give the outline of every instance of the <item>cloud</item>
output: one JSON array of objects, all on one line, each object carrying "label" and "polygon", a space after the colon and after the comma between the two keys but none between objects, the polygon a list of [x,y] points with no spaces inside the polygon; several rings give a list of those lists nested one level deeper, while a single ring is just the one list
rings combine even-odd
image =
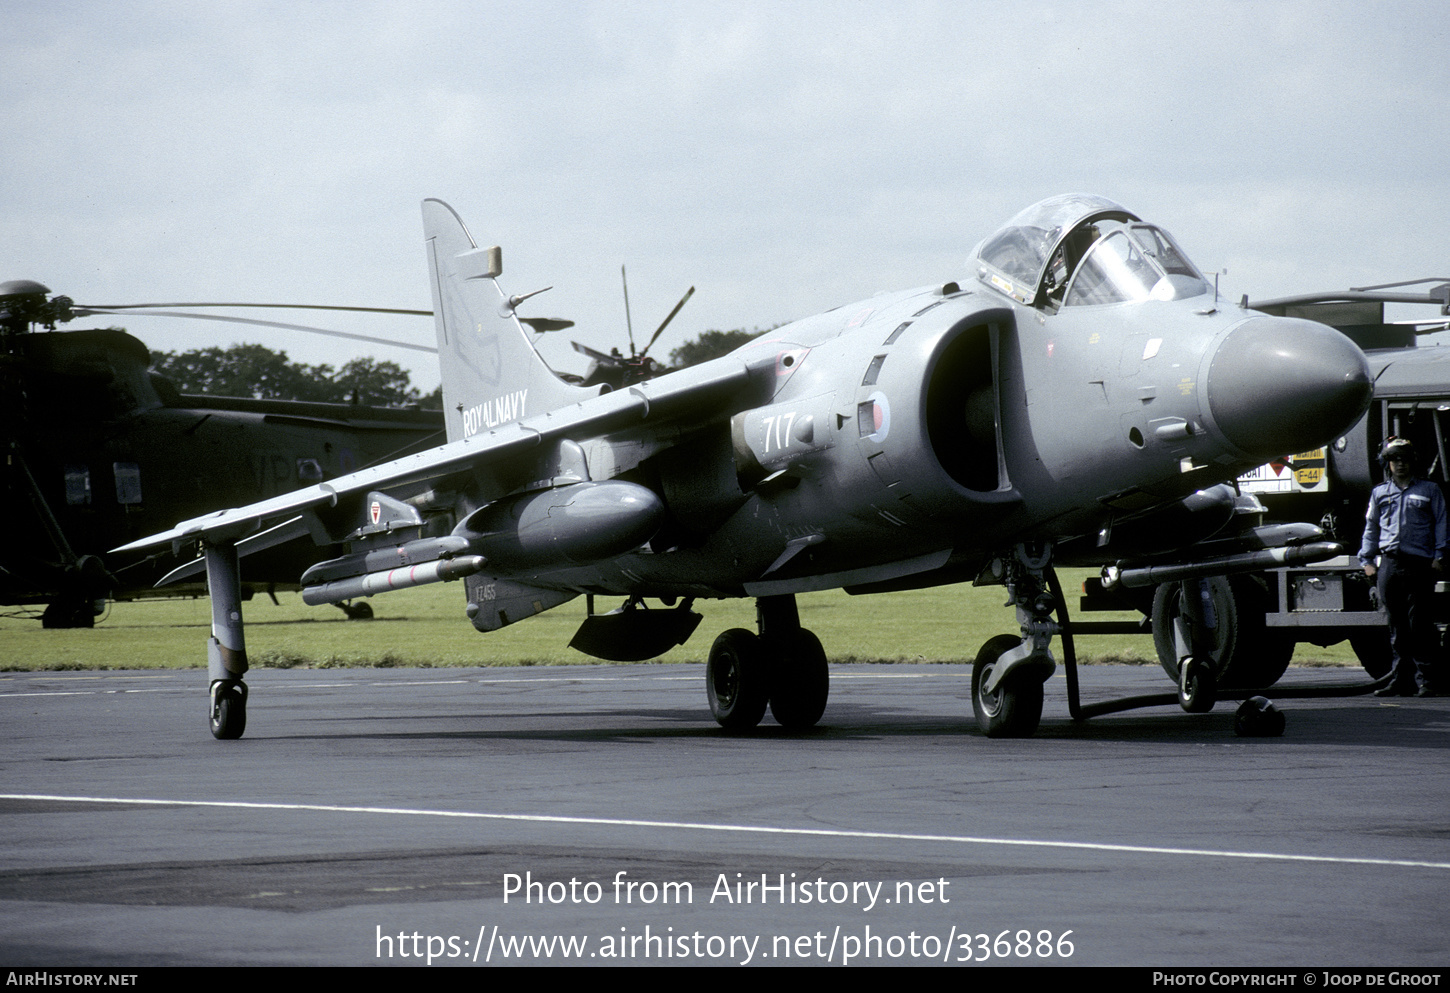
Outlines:
[{"label": "cloud", "polygon": [[[417,202],[432,195],[453,203],[481,243],[503,243],[510,287],[557,286],[535,306],[580,321],[574,334],[605,348],[623,339],[618,265],[629,264],[633,310],[642,325],[661,319],[689,284],[700,288],[657,349],[708,327],[767,326],[890,288],[960,277],[973,244],[1026,203],[1069,189],[1099,191],[1168,226],[1205,269],[1228,266],[1234,291],[1266,296],[1445,268],[1446,30],[1434,4],[1163,4],[590,3],[453,4],[94,3],[16,6],[0,48],[0,124],[7,135],[0,242],[7,278],[36,278],[81,300],[238,298],[427,307]],[[155,320],[141,334],[164,348],[235,341],[234,328],[166,330]],[[276,337],[303,361],[346,362],[350,347]],[[564,337],[546,346],[560,364],[576,364]],[[404,353],[422,382],[434,375]],[[427,339],[422,321],[405,333]]]}]

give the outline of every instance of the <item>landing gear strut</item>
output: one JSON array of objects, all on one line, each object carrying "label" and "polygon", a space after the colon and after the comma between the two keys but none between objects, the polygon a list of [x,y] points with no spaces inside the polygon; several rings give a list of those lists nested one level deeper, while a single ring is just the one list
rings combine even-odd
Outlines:
[{"label": "landing gear strut", "polygon": [[245,730],[247,690],[242,678],[248,668],[243,631],[239,559],[235,544],[224,541],[206,544],[204,550],[209,592],[212,610],[212,635],[208,642],[208,672],[210,684],[210,723],[213,736],[225,740],[240,738]]},{"label": "landing gear strut", "polygon": [[788,730],[801,730],[814,726],[822,716],[829,694],[829,675],[826,656],[817,636],[801,626],[793,594],[757,598],[757,634],[743,629],[731,629],[721,634],[712,646],[707,667],[707,692],[713,716],[722,727],[734,730],[753,728],[760,722],[768,705],[777,722]]},{"label": "landing gear strut", "polygon": [[1040,721],[1043,704],[1043,685],[1057,668],[1050,649],[1051,637],[1060,630],[1052,618],[1057,599],[1048,587],[1047,576],[1051,559],[1051,546],[1036,549],[1020,544],[1006,565],[1004,581],[1017,612],[1022,636],[1000,635],[989,640],[979,652],[973,665],[972,684],[973,709],[979,727],[988,737],[1027,737],[1034,733]]}]

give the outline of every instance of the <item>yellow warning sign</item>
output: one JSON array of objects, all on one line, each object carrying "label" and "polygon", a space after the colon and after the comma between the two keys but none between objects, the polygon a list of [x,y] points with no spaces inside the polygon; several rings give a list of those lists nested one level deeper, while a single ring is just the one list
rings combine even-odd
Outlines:
[{"label": "yellow warning sign", "polygon": [[1326,465],[1326,456],[1323,448],[1295,455],[1290,460],[1292,466],[1295,482],[1304,489],[1311,489],[1320,484],[1323,479]]}]

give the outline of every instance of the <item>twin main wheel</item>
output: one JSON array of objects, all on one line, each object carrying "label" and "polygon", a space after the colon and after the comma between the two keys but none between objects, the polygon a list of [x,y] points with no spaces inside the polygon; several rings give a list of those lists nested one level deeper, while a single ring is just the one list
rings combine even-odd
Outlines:
[{"label": "twin main wheel", "polygon": [[768,705],[778,724],[793,731],[813,727],[822,716],[829,694],[829,674],[825,653],[818,638],[812,632],[799,628],[777,645],[771,645],[746,629],[731,629],[722,633],[712,645],[707,666],[707,693],[713,716],[722,727],[734,730],[754,728],[762,719]]}]

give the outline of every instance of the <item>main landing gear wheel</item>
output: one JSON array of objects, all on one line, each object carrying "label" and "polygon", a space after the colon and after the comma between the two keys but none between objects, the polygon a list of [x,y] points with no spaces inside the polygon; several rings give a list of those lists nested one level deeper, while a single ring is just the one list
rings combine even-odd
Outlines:
[{"label": "main landing gear wheel", "polygon": [[1212,660],[1192,658],[1184,662],[1180,668],[1178,698],[1180,706],[1186,711],[1192,713],[1205,713],[1211,710],[1216,702],[1216,692],[1217,684]]},{"label": "main landing gear wheel", "polygon": [[731,730],[743,730],[755,727],[763,718],[770,696],[764,648],[756,634],[744,629],[731,629],[722,633],[712,645],[707,664],[707,693],[712,714],[721,727]]},{"label": "main landing gear wheel", "polygon": [[233,740],[242,738],[246,725],[246,711],[247,687],[243,682],[221,683],[214,691],[210,722],[212,735],[219,740]]},{"label": "main landing gear wheel", "polygon": [[1005,653],[1021,644],[1021,639],[1010,635],[999,635],[986,642],[975,659],[972,674],[972,694],[973,708],[979,728],[989,737],[1028,737],[1034,733],[1040,721],[1043,705],[1043,684],[1030,677],[1004,680],[993,693],[985,693],[984,688],[998,659]]},{"label": "main landing gear wheel", "polygon": [[791,730],[802,730],[814,726],[823,714],[829,694],[829,674],[826,655],[818,638],[809,630],[799,629],[791,636],[775,661],[769,704],[772,715],[781,726]]}]

